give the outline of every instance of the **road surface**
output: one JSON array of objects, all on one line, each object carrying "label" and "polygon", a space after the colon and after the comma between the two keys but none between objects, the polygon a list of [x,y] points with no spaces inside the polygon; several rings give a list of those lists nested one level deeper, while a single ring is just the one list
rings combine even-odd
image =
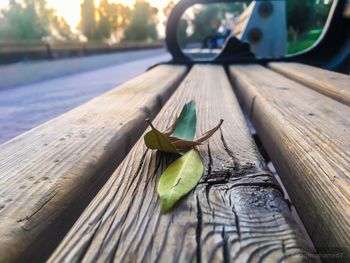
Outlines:
[{"label": "road surface", "polygon": [[[117,64],[94,70],[82,73],[78,73],[25,85],[17,86],[9,88],[0,89],[0,144],[1,144],[41,124],[78,106],[101,94],[142,73],[149,67],[159,62],[168,61],[171,57],[164,51],[155,53],[146,58],[140,53],[136,54],[142,59],[135,60],[135,53],[131,57],[133,61],[129,62],[128,56],[122,53],[118,54],[124,58],[117,60]],[[96,56],[99,61],[101,59]],[[70,60],[66,60],[68,64]]]},{"label": "road surface", "polygon": [[68,75],[71,74],[81,73],[86,71],[98,69],[104,67],[119,64],[127,61],[129,62],[137,60],[144,59],[160,55],[165,53],[164,49],[153,49],[134,51],[127,51],[101,55],[78,57],[48,61],[36,61],[16,63],[11,65],[0,66],[0,90],[3,89],[12,87],[36,82]]}]

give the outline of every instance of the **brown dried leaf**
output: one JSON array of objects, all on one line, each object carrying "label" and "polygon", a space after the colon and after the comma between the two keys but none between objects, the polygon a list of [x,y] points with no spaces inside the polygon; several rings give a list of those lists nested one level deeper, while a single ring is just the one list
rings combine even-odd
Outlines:
[{"label": "brown dried leaf", "polygon": [[196,141],[189,141],[183,140],[173,137],[169,137],[170,140],[175,147],[180,150],[189,149],[199,145],[201,145],[201,143]]},{"label": "brown dried leaf", "polygon": [[192,141],[183,140],[175,137],[170,137],[168,138],[171,143],[179,150],[187,150],[199,145],[200,145],[205,141],[211,137],[221,126],[223,122],[223,120],[221,119],[218,125],[212,129],[203,134],[201,137],[196,140]]},{"label": "brown dried leaf", "polygon": [[212,129],[203,134],[201,137],[194,141],[197,142],[202,143],[211,137],[221,126],[224,120],[222,119],[221,119],[218,125]]}]

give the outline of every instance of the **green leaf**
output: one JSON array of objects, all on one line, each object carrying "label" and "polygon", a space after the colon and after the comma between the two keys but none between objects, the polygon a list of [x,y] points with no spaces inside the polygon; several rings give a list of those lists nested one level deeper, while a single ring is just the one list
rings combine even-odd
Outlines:
[{"label": "green leaf", "polygon": [[150,149],[155,149],[159,150],[163,152],[174,153],[178,153],[178,152],[176,148],[163,133],[156,129],[148,119],[147,121],[152,129],[151,131],[145,134],[144,139],[146,146]]},{"label": "green leaf", "polygon": [[173,133],[176,128],[179,118],[180,117],[176,117],[172,124],[164,131],[162,132],[164,136],[165,135],[167,137],[169,137],[171,133]]},{"label": "green leaf", "polygon": [[168,212],[174,205],[178,201],[184,196],[192,190],[198,183],[203,174],[204,167],[202,162],[198,150],[192,149],[185,154],[174,162],[165,170],[160,179],[158,186],[158,192],[161,202],[161,208],[163,213]]},{"label": "green leaf", "polygon": [[174,132],[170,135],[179,139],[186,140],[190,141],[194,139],[196,131],[196,115],[195,102],[191,101],[184,106],[182,110],[176,125]]}]

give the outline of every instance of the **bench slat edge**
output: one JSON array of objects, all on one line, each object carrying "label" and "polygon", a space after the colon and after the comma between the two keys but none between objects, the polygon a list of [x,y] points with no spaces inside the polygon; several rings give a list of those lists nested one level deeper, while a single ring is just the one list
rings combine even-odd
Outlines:
[{"label": "bench slat edge", "polygon": [[119,87],[12,140],[0,146],[0,255],[2,262],[14,262],[25,259],[37,262],[47,257],[96,193],[123,159],[147,126],[145,119],[154,117],[175,89],[187,71],[185,66],[177,66],[161,65],[124,84]]},{"label": "bench slat edge", "polygon": [[350,106],[350,76],[326,70],[303,64],[299,63],[292,63],[272,62],[274,63],[269,63],[269,67],[273,70],[287,77],[295,80],[315,90],[340,102]]},{"label": "bench slat edge", "polygon": [[[278,172],[314,244],[320,253],[343,253],[342,261],[350,258],[350,212],[349,208],[350,198],[349,188],[350,182],[350,135],[349,131],[350,123],[350,107],[319,93],[266,68],[255,65],[237,65],[230,67],[231,76],[238,96],[245,109],[249,113],[253,123],[262,142]],[[332,262],[332,257],[323,259]]]}]

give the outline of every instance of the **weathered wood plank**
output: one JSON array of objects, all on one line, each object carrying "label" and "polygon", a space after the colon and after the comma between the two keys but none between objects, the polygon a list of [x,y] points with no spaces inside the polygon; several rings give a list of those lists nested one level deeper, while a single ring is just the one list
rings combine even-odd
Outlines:
[{"label": "weathered wood plank", "polygon": [[147,126],[144,119],[148,117],[153,118],[174,90],[186,72],[186,68],[182,66],[160,66],[91,101],[16,138],[0,147],[0,262],[7,262],[30,261],[38,262],[48,256],[72,225],[100,188],[106,181],[134,144]]},{"label": "weathered wood plank", "polygon": [[350,106],[350,76],[322,69],[299,63],[285,63],[278,62],[274,63],[269,63],[269,67],[274,70],[284,75],[289,78],[293,79],[315,90],[340,102]]},{"label": "weathered wood plank", "polygon": [[[349,262],[350,250],[350,120],[350,107],[345,105],[263,67],[255,65],[232,66],[230,70],[238,96],[251,118],[261,140],[283,180],[285,186],[315,245],[320,252],[343,252],[343,262]],[[327,258],[332,263],[335,258]]]},{"label": "weathered wood plank", "polygon": [[223,127],[210,139],[209,144],[199,147],[206,170],[201,181],[194,191],[182,200],[170,214],[161,215],[156,188],[159,177],[172,158],[146,149],[142,139],[138,142],[86,210],[51,257],[49,262],[193,262],[258,262],[259,260],[269,262],[296,261],[300,259],[297,254],[303,251],[305,245],[292,219],[288,206],[283,197],[281,190],[267,169],[251,138],[238,104],[223,68],[219,66],[197,65],[192,70],[155,119],[154,124],[161,129],[166,128],[184,104],[192,99],[196,100],[198,115],[198,135],[215,126],[220,118],[224,119]]}]

